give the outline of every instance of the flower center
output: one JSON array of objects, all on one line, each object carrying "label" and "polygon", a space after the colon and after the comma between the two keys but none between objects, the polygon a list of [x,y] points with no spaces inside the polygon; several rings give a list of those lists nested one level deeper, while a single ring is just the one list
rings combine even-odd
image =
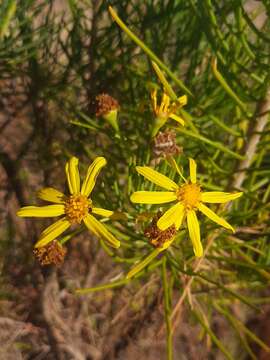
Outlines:
[{"label": "flower center", "polygon": [[65,203],[65,213],[67,218],[71,223],[75,223],[80,224],[84,217],[88,214],[89,210],[91,211],[91,204],[92,204],[91,200],[86,197],[85,195],[79,194],[76,194],[69,196]]},{"label": "flower center", "polygon": [[190,210],[197,207],[198,206],[201,199],[201,189],[199,184],[195,184],[189,183],[190,184],[185,184],[179,187],[177,191],[177,197],[180,202],[182,202],[186,209]]}]

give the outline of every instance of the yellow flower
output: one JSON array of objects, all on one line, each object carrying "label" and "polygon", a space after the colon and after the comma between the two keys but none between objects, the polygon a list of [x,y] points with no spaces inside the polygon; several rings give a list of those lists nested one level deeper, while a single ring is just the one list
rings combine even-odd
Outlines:
[{"label": "yellow flower", "polygon": [[66,196],[59,191],[53,188],[45,188],[39,191],[37,195],[39,198],[55,204],[44,206],[26,206],[17,211],[17,215],[21,217],[51,217],[62,216],[60,219],[51,225],[42,232],[39,241],[35,244],[35,248],[39,248],[45,246],[56,238],[66,230],[73,224],[79,224],[83,221],[87,228],[95,235],[103,238],[108,241],[110,245],[116,248],[120,247],[120,242],[110,233],[104,225],[93,216],[93,214],[105,217],[109,217],[113,215],[113,211],[107,210],[102,208],[94,207],[90,195],[95,185],[97,177],[102,167],[106,166],[106,159],[103,157],[97,157],[89,167],[84,181],[80,187],[80,177],[78,167],[78,158],[72,157],[67,163],[65,169],[70,195]]},{"label": "yellow flower", "polygon": [[162,96],[160,105],[157,104],[157,91],[154,89],[151,93],[152,105],[153,110],[156,117],[152,131],[152,137],[156,136],[160,128],[166,123],[169,118],[174,120],[184,126],[184,120],[175,113],[178,109],[184,106],[187,102],[187,96],[185,95],[178,98],[177,101],[171,104],[170,98],[164,91]]},{"label": "yellow flower", "polygon": [[186,181],[183,185],[179,185],[164,175],[156,171],[149,167],[136,167],[137,172],[155,184],[169,191],[137,191],[131,195],[131,201],[135,203],[154,204],[161,204],[176,201],[178,202],[164,213],[162,217],[158,220],[157,225],[162,231],[173,225],[179,229],[185,217],[187,218],[187,224],[189,233],[193,246],[194,252],[197,257],[202,257],[203,250],[200,238],[200,230],[196,212],[198,210],[215,222],[223,227],[234,231],[233,227],[226,221],[220,217],[203,203],[224,203],[239,198],[243,192],[234,193],[216,192],[203,192],[196,179],[196,164],[193,159],[189,159],[190,175],[190,182]]}]

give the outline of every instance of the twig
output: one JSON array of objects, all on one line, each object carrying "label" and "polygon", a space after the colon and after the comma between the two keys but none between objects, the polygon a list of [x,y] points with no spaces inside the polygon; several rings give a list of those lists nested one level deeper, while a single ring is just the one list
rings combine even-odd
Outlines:
[{"label": "twig", "polygon": [[13,191],[15,192],[17,198],[20,205],[21,206],[25,205],[26,200],[25,199],[24,189],[18,175],[18,163],[16,160],[12,160],[8,153],[5,152],[0,150],[0,163],[4,169],[7,175],[8,179]]},{"label": "twig", "polygon": [[230,186],[231,188],[240,189],[246,177],[247,172],[242,170],[247,170],[250,166],[254,157],[259,142],[262,134],[267,122],[269,116],[270,106],[270,89],[268,89],[265,98],[258,104],[256,112],[254,118],[250,123],[250,127],[248,133],[248,140],[244,149],[243,154],[245,155],[245,159],[239,162],[236,169],[236,173]]},{"label": "twig", "polygon": [[162,268],[162,278],[164,297],[164,314],[166,322],[167,344],[167,360],[173,360],[173,337],[171,319],[171,290],[168,284],[167,276],[166,261],[167,257],[163,257]]}]

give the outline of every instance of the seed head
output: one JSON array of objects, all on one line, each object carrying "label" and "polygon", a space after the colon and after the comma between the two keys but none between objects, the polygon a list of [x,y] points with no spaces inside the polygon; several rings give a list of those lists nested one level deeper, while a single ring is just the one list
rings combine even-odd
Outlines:
[{"label": "seed head", "polygon": [[67,249],[60,244],[57,240],[53,240],[47,245],[39,248],[35,248],[33,251],[34,256],[35,256],[42,266],[53,264],[57,266],[59,266],[63,263],[67,250]]},{"label": "seed head", "polygon": [[120,109],[119,108],[119,104],[117,100],[111,96],[105,93],[103,93],[95,97],[95,113],[97,117],[103,116],[108,114],[112,111]]},{"label": "seed head", "polygon": [[174,156],[178,155],[183,152],[183,149],[176,144],[176,135],[174,131],[170,130],[167,130],[163,132],[159,132],[158,135],[154,138],[153,153],[156,159],[161,157],[165,158],[170,156]]}]

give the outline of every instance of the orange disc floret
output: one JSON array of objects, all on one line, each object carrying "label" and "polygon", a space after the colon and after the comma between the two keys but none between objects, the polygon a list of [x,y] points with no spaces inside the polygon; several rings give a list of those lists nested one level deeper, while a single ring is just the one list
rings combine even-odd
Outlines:
[{"label": "orange disc floret", "polygon": [[69,196],[65,203],[65,213],[67,218],[71,223],[75,223],[80,224],[82,221],[91,210],[91,200],[88,199],[85,195],[79,194],[76,194]]},{"label": "orange disc floret", "polygon": [[183,204],[187,210],[191,210],[198,207],[199,204],[201,200],[201,188],[199,184],[189,183],[181,186],[177,191],[177,197],[179,201],[183,203]]}]

